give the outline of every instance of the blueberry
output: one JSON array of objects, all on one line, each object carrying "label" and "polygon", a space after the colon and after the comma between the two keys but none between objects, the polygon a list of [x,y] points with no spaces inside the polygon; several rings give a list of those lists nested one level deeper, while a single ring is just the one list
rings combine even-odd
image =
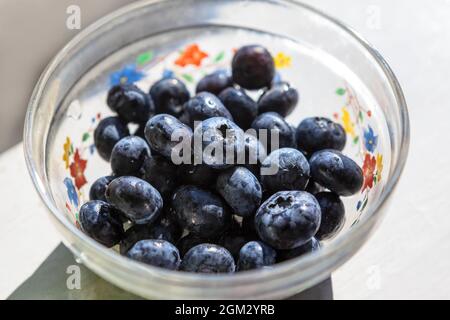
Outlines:
[{"label": "blueberry", "polygon": [[109,161],[111,156],[111,153],[116,143],[125,137],[130,135],[128,128],[124,122],[120,118],[116,117],[108,117],[100,121],[94,132],[94,140],[95,146],[99,154],[104,160]]},{"label": "blueberry", "polygon": [[289,115],[293,111],[299,100],[299,96],[297,90],[293,88],[286,82],[282,82],[273,86],[263,94],[260,98],[258,102],[258,109],[259,113],[272,112],[276,112],[285,117]]},{"label": "blueberry", "polygon": [[176,118],[167,114],[158,114],[150,119],[146,124],[145,135],[150,147],[160,154],[170,159],[174,156],[183,157],[183,152],[190,151],[192,136],[192,132],[191,128],[181,122]]},{"label": "blueberry", "polygon": [[311,194],[315,195],[320,192],[324,191],[324,188],[312,179],[311,178],[308,182],[308,183],[305,190],[306,191]]},{"label": "blueberry", "polygon": [[145,140],[146,140],[145,135],[145,122],[144,124],[140,124],[137,128],[133,133],[134,136],[137,136]]},{"label": "blueberry", "polygon": [[101,200],[107,202],[105,194],[106,189],[109,184],[115,177],[113,176],[105,176],[97,179],[92,185],[90,189],[89,196],[90,200]]},{"label": "blueberry", "polygon": [[178,118],[179,121],[184,124],[191,127],[191,128],[193,127],[190,122],[189,115],[188,116],[187,112],[183,112]]},{"label": "blueberry", "polygon": [[244,167],[233,167],[223,172],[218,176],[216,184],[216,190],[233,210],[234,214],[243,217],[254,215],[255,212],[261,203],[262,193],[262,189],[260,184],[256,177],[247,169]]},{"label": "blueberry", "polygon": [[307,118],[302,121],[297,128],[296,133],[296,139],[299,148],[309,153],[313,153],[320,150],[329,149],[333,149],[341,151],[345,147],[346,141],[346,134],[343,128],[340,124],[334,122],[327,118],[321,117],[310,117],[312,118]]},{"label": "blueberry", "polygon": [[232,116],[217,96],[208,92],[201,92],[196,95],[186,102],[184,106],[184,111],[185,113],[182,117],[184,118],[183,122],[189,124],[193,129],[195,121],[202,121],[214,117],[223,117],[228,119],[233,120]]},{"label": "blueberry", "polygon": [[285,250],[278,250],[277,253],[277,262],[281,262],[289,260],[309,253],[312,253],[319,250],[321,246],[320,247],[320,243],[314,236],[311,240],[304,244],[300,246],[293,249]]},{"label": "blueberry", "polygon": [[[268,112],[260,115],[253,121],[251,127],[256,130],[257,136],[262,143],[266,146],[267,154],[279,148],[296,148],[295,137],[295,133],[292,128],[278,113],[272,112]],[[276,145],[272,145],[272,139],[275,139],[276,135],[272,138],[273,131],[278,131],[278,148],[276,148]],[[265,130],[265,136],[258,130]]]},{"label": "blueberry", "polygon": [[111,154],[111,167],[115,175],[121,176],[128,175],[133,175],[137,176],[144,162],[150,155],[150,150],[145,140],[139,137],[135,136],[129,136],[120,140],[114,147]]},{"label": "blueberry", "polygon": [[226,232],[227,233],[223,234],[217,242],[220,245],[227,249],[232,255],[235,259],[238,259],[239,255],[239,250],[249,241],[257,239],[257,237],[252,237],[248,235],[242,233]]},{"label": "blueberry", "polygon": [[163,205],[163,201],[159,192],[154,187],[144,180],[130,176],[124,176],[115,179],[108,185],[106,192],[106,197],[109,202],[120,210],[133,222],[137,224],[146,224],[155,221],[161,213]]},{"label": "blueberry", "polygon": [[258,107],[257,103],[242,90],[231,87],[226,89],[220,93],[219,98],[231,114],[236,124],[240,126],[244,130],[249,128],[256,117],[258,113]]},{"label": "blueberry", "polygon": [[191,233],[203,238],[212,238],[218,236],[225,231],[230,223],[231,215],[227,206],[221,198],[210,192],[194,186],[182,186],[176,191],[172,197],[172,209],[180,226],[186,229]]},{"label": "blueberry", "polygon": [[172,270],[176,270],[179,268],[181,260],[178,250],[174,245],[167,241],[163,240],[141,240],[134,245],[127,253],[127,257],[140,262],[150,265],[168,269]]},{"label": "blueberry", "polygon": [[178,166],[177,173],[180,183],[186,185],[194,185],[202,187],[209,188],[213,185],[215,185],[216,180],[218,172],[210,167],[204,164],[183,164]]},{"label": "blueberry", "polygon": [[320,206],[322,215],[321,218],[321,224],[319,229],[315,237],[320,240],[325,240],[331,238],[339,232],[342,228],[345,221],[345,208],[343,203],[338,195],[334,193],[330,192],[321,192],[315,195],[315,196]]},{"label": "blueberry", "polygon": [[232,86],[233,84],[230,72],[223,70],[218,70],[202,78],[198,83],[196,89],[196,93],[205,92],[209,92],[213,94],[218,95],[225,89]]},{"label": "blueberry", "polygon": [[159,238],[155,238],[151,231],[152,231],[152,225],[146,224],[141,225],[134,225],[127,230],[123,239],[120,243],[120,254],[126,254],[131,248],[131,247],[139,241],[142,240],[158,239],[167,240],[167,239],[163,237]]},{"label": "blueberry", "polygon": [[189,272],[204,273],[233,273],[235,270],[235,263],[232,256],[225,248],[212,244],[200,244],[190,249],[185,255],[180,267],[181,270]]},{"label": "blueberry", "polygon": [[111,88],[108,93],[107,102],[108,106],[114,111],[123,119],[128,122],[139,123],[145,123],[154,112],[154,105],[150,96],[141,90],[134,84],[120,84]]},{"label": "blueberry", "polygon": [[360,167],[351,159],[338,151],[332,150],[322,150],[313,154],[309,161],[310,164],[311,176],[317,183],[341,196],[350,196],[358,192],[361,188],[363,184],[363,173]]},{"label": "blueberry", "polygon": [[244,46],[239,49],[234,56],[232,62],[232,73],[233,81],[242,87],[250,90],[263,88],[264,87],[269,87],[275,74],[275,70],[273,58],[267,49],[259,45],[247,45],[249,46]]},{"label": "blueberry", "polygon": [[238,158],[242,157],[245,149],[244,140],[244,132],[233,122],[227,118],[219,117],[214,117],[205,120],[194,130],[194,140],[202,143],[202,150],[197,150],[194,145],[194,153],[197,160],[201,155],[204,164],[216,169],[224,169],[229,167],[236,163]]},{"label": "blueberry", "polygon": [[239,256],[239,252],[243,245],[250,241],[258,239],[257,233],[253,231],[247,232],[243,228],[241,224],[234,219],[232,219],[232,223],[228,229],[215,243],[227,249],[232,255],[236,260]]},{"label": "blueberry", "polygon": [[111,205],[101,200],[93,200],[82,205],[79,212],[79,220],[82,231],[100,243],[108,247],[112,247],[120,242],[124,235],[123,225],[122,224],[119,217],[121,213]]},{"label": "blueberry", "polygon": [[148,182],[157,189],[164,199],[170,197],[173,191],[177,186],[178,176],[177,171],[177,167],[169,160],[162,156],[158,155],[152,155],[151,157],[147,158],[143,165],[141,169],[141,178]]},{"label": "blueberry", "polygon": [[239,271],[249,270],[254,269],[258,269],[267,266],[273,265],[276,261],[276,256],[277,254],[275,250],[269,246],[259,241],[252,241],[247,243],[241,248],[239,253],[238,268]]},{"label": "blueberry", "polygon": [[308,153],[301,149],[297,147],[297,142],[295,134],[296,130],[296,127],[294,125],[290,124],[289,125],[290,127],[292,132],[294,133],[294,143],[293,145],[300,151],[304,154],[304,156],[308,158]]},{"label": "blueberry", "polygon": [[255,223],[256,229],[261,239],[268,244],[276,249],[290,249],[298,247],[309,241],[316,233],[320,226],[321,216],[320,206],[314,196],[304,191],[280,191],[272,196],[265,202],[261,206],[258,210],[255,217]]},{"label": "blueberry", "polygon": [[156,112],[157,114],[162,113],[169,114],[173,116],[178,117],[182,114],[183,110],[183,106],[185,102],[189,100],[190,95],[188,90],[183,82],[175,78],[166,78],[158,81],[152,86],[150,90],[150,94],[153,99],[155,106]]},{"label": "blueberry", "polygon": [[305,190],[310,174],[310,169],[308,161],[300,151],[290,148],[283,148],[274,151],[264,160],[261,166],[261,180],[265,190],[267,190],[273,193],[278,191],[289,190]]},{"label": "blueberry", "polygon": [[248,217],[244,217],[242,220],[241,225],[241,229],[244,234],[248,234],[250,235],[257,234],[256,231],[254,218],[255,218],[254,216],[250,216]]},{"label": "blueberry", "polygon": [[183,233],[183,230],[175,220],[169,209],[168,210],[169,206],[165,206],[168,207],[165,209],[164,216],[160,217],[153,225],[153,229],[155,234],[164,234],[168,241],[172,243],[176,243],[181,237]]},{"label": "blueberry", "polygon": [[141,240],[147,240],[151,239],[156,240],[163,240],[167,241],[171,243],[176,243],[180,237],[182,230],[172,221],[166,217],[158,219],[155,223],[150,224],[138,225],[134,225],[127,230],[123,239],[120,243],[120,252],[124,254],[129,251],[132,246],[136,243]]},{"label": "blueberry", "polygon": [[184,257],[187,252],[192,248],[200,244],[206,243],[210,243],[211,241],[207,239],[202,238],[194,234],[188,234],[184,236],[177,242],[177,247],[179,250],[181,257]]},{"label": "blueberry", "polygon": [[264,147],[260,141],[252,134],[244,133],[245,162],[244,166],[248,169],[257,177],[259,177],[260,171],[260,167],[267,155]]}]

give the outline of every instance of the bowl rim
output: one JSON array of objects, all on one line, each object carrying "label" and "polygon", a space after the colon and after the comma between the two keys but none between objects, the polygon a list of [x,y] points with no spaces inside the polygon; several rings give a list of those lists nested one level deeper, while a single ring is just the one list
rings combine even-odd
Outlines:
[{"label": "bowl rim", "polygon": [[[66,214],[59,211],[45,187],[46,182],[40,178],[37,168],[37,164],[32,155],[33,145],[33,118],[39,107],[42,94],[52,74],[61,62],[66,53],[77,48],[83,41],[102,27],[112,22],[121,16],[144,7],[166,2],[166,0],[142,0],[122,7],[101,18],[84,29],[62,48],[51,61],[40,76],[31,96],[25,118],[24,135],[24,152],[27,167],[34,185],[40,197],[52,214],[53,220],[68,231],[79,240],[106,260],[112,260],[127,269],[166,278],[179,283],[194,283],[200,287],[205,287],[221,285],[231,286],[249,283],[265,282],[271,279],[292,274],[293,270],[302,270],[315,265],[321,260],[330,257],[344,248],[353,244],[355,239],[362,238],[369,232],[378,220],[384,206],[398,182],[405,165],[409,149],[410,135],[410,127],[407,104],[399,82],[389,65],[382,56],[372,45],[349,26],[313,7],[295,0],[274,0],[278,2],[293,5],[308,11],[330,22],[353,38],[366,50],[381,69],[388,80],[400,112],[400,119],[402,126],[401,136],[402,142],[399,147],[399,157],[391,177],[387,182],[379,198],[368,210],[357,224],[350,228],[347,233],[317,252],[274,265],[270,270],[253,270],[240,273],[228,274],[199,274],[167,270],[161,268],[145,265],[127,258],[103,246],[86,235],[67,219]],[[351,252],[351,256],[357,251],[358,247]]]}]

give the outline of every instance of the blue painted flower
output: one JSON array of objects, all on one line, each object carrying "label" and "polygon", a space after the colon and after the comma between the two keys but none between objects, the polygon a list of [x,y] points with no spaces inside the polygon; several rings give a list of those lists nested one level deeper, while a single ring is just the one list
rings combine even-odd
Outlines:
[{"label": "blue painted flower", "polygon": [[367,130],[364,130],[364,141],[366,149],[370,152],[374,152],[375,148],[376,149],[378,141],[378,136],[376,136],[373,130],[369,125]]},{"label": "blue painted flower", "polygon": [[95,144],[91,144],[89,147],[90,154],[93,155],[95,151]]},{"label": "blue painted flower", "polygon": [[79,203],[79,201],[78,194],[72,181],[73,180],[67,177],[64,179],[64,183],[66,187],[68,196],[70,200],[71,203],[76,207],[78,207]]},{"label": "blue painted flower", "polygon": [[132,83],[136,82],[140,80],[145,77],[144,73],[137,69],[137,66],[134,64],[125,65],[122,69],[112,73],[110,76],[110,82],[112,86],[125,83]]},{"label": "blue painted flower", "polygon": [[358,201],[357,204],[356,209],[357,207],[358,212],[359,211],[362,205],[362,201]]},{"label": "blue painted flower", "polygon": [[164,69],[163,72],[162,77],[163,79],[172,78],[174,77],[174,72],[172,70],[168,69]]}]

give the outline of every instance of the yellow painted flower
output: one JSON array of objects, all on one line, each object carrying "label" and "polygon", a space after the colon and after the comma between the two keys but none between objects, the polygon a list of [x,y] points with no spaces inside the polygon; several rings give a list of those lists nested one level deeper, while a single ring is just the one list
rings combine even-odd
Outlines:
[{"label": "yellow painted flower", "polygon": [[355,131],[355,127],[353,122],[352,122],[350,114],[347,108],[343,106],[342,111],[342,116],[341,120],[342,120],[343,127],[346,133],[354,137],[356,136]]},{"label": "yellow painted flower", "polygon": [[278,69],[289,67],[291,66],[292,58],[282,52],[279,52],[274,58],[275,67]]},{"label": "yellow painted flower", "polygon": [[67,170],[69,167],[69,156],[70,152],[71,142],[69,137],[67,137],[64,146],[63,145],[64,151],[63,157],[62,159],[64,160],[66,168]]},{"label": "yellow painted flower", "polygon": [[376,158],[377,176],[377,180],[378,182],[381,181],[381,175],[383,168],[383,155],[379,154],[377,154]]}]

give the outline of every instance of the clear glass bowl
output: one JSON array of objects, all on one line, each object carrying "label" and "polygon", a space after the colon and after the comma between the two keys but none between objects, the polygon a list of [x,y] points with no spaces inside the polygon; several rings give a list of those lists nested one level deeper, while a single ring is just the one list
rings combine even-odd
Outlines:
[{"label": "clear glass bowl", "polygon": [[[33,93],[26,118],[24,143],[27,165],[34,183],[66,245],[84,264],[104,278],[124,289],[147,298],[205,299],[286,298],[323,280],[355,253],[370,236],[383,214],[404,166],[409,146],[409,124],[406,104],[400,87],[392,71],[378,52],[351,30],[339,22],[311,8],[293,1],[275,0],[231,1],[197,0],[139,1],[112,13],[84,30],[59,52],[42,75]],[[99,120],[110,113],[105,103],[106,91],[113,82],[134,81],[145,90],[163,74],[172,74],[183,79],[193,90],[193,83],[207,72],[228,66],[235,48],[247,43],[259,43],[268,47],[274,56],[279,77],[289,81],[300,91],[301,101],[295,112],[287,119],[295,125],[306,116],[318,115],[331,117],[343,124],[348,135],[346,152],[364,168],[365,180],[363,192],[345,199],[346,224],[337,236],[326,242],[321,251],[276,265],[268,270],[258,270],[229,275],[207,275],[168,271],[134,262],[95,242],[77,228],[78,207],[87,199],[90,184],[97,176],[109,174],[109,166],[96,154],[91,134]],[[195,65],[182,66],[191,57],[184,48],[194,45],[191,50],[197,51]]]}]

